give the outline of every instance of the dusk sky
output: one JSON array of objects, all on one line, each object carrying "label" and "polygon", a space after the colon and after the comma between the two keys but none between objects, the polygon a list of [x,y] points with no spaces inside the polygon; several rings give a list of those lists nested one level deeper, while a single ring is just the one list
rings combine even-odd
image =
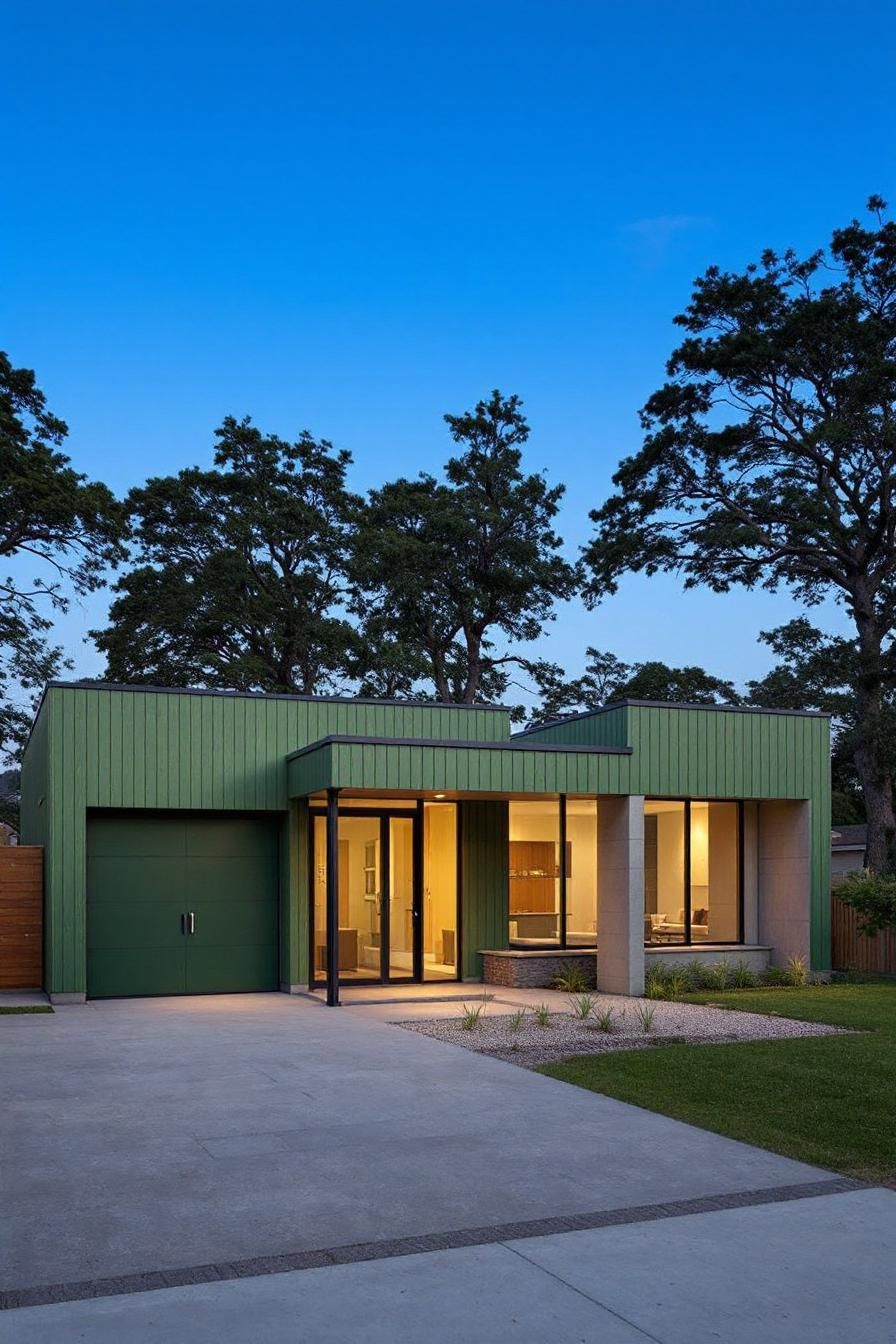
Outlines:
[{"label": "dusk sky", "polygon": [[[638,408],[661,379],[692,279],[711,263],[739,269],[768,246],[812,250],[880,193],[895,203],[893,94],[896,12],[886,3],[588,3],[584,0],[337,3],[83,2],[3,6],[5,155],[0,343],[15,364],[33,367],[54,411],[68,421],[73,464],[122,493],[148,476],[211,460],[214,429],[226,414],[250,414],[261,428],[291,438],[304,428],[352,451],[355,489],[441,465],[452,447],[441,415],[466,409],[494,387],[521,395],[533,429],[526,463],[569,488],[559,525],[571,556],[589,535],[588,510],[604,499],[616,463],[639,445]],[[578,673],[587,643],[633,659],[697,662],[740,683],[770,665],[755,635],[795,612],[785,596],[688,594],[671,578],[633,578],[595,613],[564,609],[540,651]],[[103,618],[108,594],[75,609],[58,630],[82,675],[99,675],[103,661],[82,639]]]}]

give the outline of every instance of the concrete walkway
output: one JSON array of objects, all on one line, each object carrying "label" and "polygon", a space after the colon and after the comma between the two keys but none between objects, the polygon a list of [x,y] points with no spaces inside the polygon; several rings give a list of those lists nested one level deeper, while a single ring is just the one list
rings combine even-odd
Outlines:
[{"label": "concrete walkway", "polygon": [[[379,1257],[366,1271],[390,1281],[409,1272],[407,1238],[421,1238],[419,1249],[474,1245],[470,1265],[494,1262],[496,1244],[572,1226],[617,1235],[602,1223],[636,1220],[645,1227],[666,1215],[744,1201],[761,1206],[782,1196],[819,1195],[830,1174],[386,1024],[387,1006],[329,1011],[309,999],[260,995],[108,1002],[59,1009],[54,1015],[0,1016],[0,1075],[5,1083],[0,1125],[3,1201],[0,1246],[4,1306],[134,1291],[134,1304],[156,1298],[137,1289],[202,1280],[234,1280],[285,1268]],[[41,1309],[24,1305],[0,1315],[4,1329]],[[274,1273],[259,1293],[284,1294],[290,1274]],[[810,1220],[819,1198],[798,1199]],[[207,1291],[227,1301],[226,1282]],[[316,1281],[302,1268],[303,1294]],[[320,1337],[320,1313],[312,1312],[313,1330]]]},{"label": "concrete walkway", "polygon": [[343,1344],[363,1338],[373,1344],[446,1344],[487,1339],[495,1344],[592,1344],[719,1344],[886,1344],[896,1338],[896,1292],[890,1271],[896,1251],[896,1192],[867,1191],[400,1258],[0,1313],[0,1344],[68,1344],[87,1339],[93,1344],[220,1344],[278,1344],[285,1340]]}]

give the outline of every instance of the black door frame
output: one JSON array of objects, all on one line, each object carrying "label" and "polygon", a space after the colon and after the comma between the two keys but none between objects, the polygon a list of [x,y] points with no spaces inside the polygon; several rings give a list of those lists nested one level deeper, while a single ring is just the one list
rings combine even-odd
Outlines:
[{"label": "black door frame", "polygon": [[[380,973],[378,977],[338,977],[339,986],[424,984],[423,875],[423,833],[424,799],[417,799],[415,807],[355,807],[339,809],[338,818],[365,817],[379,818],[380,827]],[[412,969],[409,975],[396,976],[389,973],[391,908],[390,873],[390,823],[393,817],[412,821]],[[319,805],[309,807],[308,823],[309,881],[308,899],[309,919],[309,990],[314,991],[324,987],[326,979],[320,978],[315,966],[314,880],[315,868],[315,818],[327,818],[327,808]],[[460,978],[460,875],[458,871],[457,908],[455,943],[455,965]],[[460,820],[458,808],[457,818],[459,834]]]}]

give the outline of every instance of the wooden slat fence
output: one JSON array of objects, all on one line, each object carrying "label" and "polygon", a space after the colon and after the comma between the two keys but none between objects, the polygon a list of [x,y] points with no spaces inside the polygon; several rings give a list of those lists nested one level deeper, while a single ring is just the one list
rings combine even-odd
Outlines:
[{"label": "wooden slat fence", "polygon": [[856,969],[860,971],[881,974],[896,974],[896,930],[892,929],[878,933],[875,937],[867,937],[858,932],[856,911],[832,895],[832,968],[838,971]]},{"label": "wooden slat fence", "polygon": [[43,980],[42,922],[43,906],[43,848],[38,846],[0,846],[0,990],[41,988]]}]

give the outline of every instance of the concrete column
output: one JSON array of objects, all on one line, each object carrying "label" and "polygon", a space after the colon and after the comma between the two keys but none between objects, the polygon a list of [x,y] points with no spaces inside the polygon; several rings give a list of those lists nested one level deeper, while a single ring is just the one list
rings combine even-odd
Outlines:
[{"label": "concrete column", "polygon": [[758,883],[759,941],[773,947],[772,960],[775,965],[784,965],[790,956],[802,956],[809,964],[810,952],[810,869],[811,865],[810,806],[809,801],[761,801],[758,810]]},{"label": "concrete column", "polygon": [[644,987],[644,845],[643,796],[601,797],[598,802],[598,950],[597,981],[598,989],[608,993],[641,995]]}]

